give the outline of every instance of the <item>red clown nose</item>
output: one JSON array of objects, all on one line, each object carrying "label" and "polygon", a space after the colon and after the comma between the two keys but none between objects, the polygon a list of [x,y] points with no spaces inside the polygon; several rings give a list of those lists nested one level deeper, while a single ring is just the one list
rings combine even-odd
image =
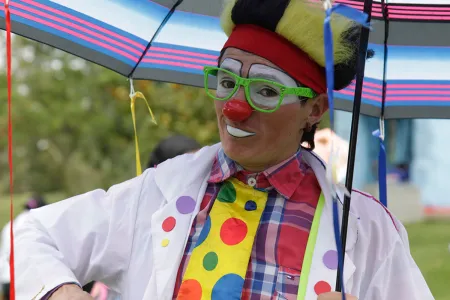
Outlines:
[{"label": "red clown nose", "polygon": [[236,122],[241,122],[249,118],[252,114],[253,110],[249,104],[245,101],[237,100],[229,100],[231,101],[227,101],[222,110],[222,113],[230,120]]}]

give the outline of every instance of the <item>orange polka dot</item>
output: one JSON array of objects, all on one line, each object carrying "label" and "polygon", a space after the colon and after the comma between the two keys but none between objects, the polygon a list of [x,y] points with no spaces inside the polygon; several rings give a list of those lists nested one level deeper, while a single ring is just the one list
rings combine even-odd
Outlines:
[{"label": "orange polka dot", "polygon": [[180,287],[178,295],[177,300],[201,300],[202,296],[202,289],[201,285],[197,280],[193,279],[188,279],[183,282]]},{"label": "orange polka dot", "polygon": [[317,295],[319,295],[325,293],[331,292],[331,285],[324,281],[320,281],[315,284],[314,289]]}]

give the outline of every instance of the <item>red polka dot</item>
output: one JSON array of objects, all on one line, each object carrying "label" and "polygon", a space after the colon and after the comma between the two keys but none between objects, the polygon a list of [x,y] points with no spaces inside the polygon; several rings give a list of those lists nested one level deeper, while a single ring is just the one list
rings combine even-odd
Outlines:
[{"label": "red polka dot", "polygon": [[222,224],[220,232],[220,236],[223,242],[227,245],[234,245],[238,244],[243,241],[247,234],[248,229],[246,223],[239,219],[235,218],[230,218]]},{"label": "red polka dot", "polygon": [[197,280],[193,279],[190,279],[185,281],[181,284],[179,292],[177,298],[177,300],[201,300],[202,296],[202,289],[201,285]]},{"label": "red polka dot", "polygon": [[331,285],[324,281],[320,281],[315,284],[314,289],[317,295],[319,295],[325,293],[331,292]]},{"label": "red polka dot", "polygon": [[163,222],[162,227],[165,232],[169,232],[173,230],[176,224],[176,221],[174,217],[167,217]]}]

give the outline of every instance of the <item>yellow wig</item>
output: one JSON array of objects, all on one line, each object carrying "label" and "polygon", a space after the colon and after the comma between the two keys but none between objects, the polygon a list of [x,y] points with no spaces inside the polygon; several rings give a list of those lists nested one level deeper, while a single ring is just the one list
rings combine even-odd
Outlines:
[{"label": "yellow wig", "polygon": [[[321,66],[325,66],[324,41],[324,32],[323,28],[325,13],[321,2],[317,2],[317,0],[291,0],[285,10],[283,15],[276,26],[274,31],[285,38],[309,55],[315,62]],[[347,42],[344,38],[344,34],[351,28],[355,26],[354,22],[335,14],[332,18],[331,22],[333,34],[334,56],[335,64],[345,64],[354,57],[355,50],[355,45]],[[237,0],[229,0],[225,5],[221,17],[221,24],[224,31],[229,37],[235,25],[232,19],[232,12]]]}]

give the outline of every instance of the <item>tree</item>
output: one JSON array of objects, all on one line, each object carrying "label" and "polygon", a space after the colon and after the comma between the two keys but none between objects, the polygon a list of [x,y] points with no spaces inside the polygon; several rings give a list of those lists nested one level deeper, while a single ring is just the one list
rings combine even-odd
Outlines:
[{"label": "tree", "polygon": [[[129,83],[125,78],[111,71],[50,47],[15,36],[13,46],[14,65],[13,82],[13,116],[15,187],[16,191],[34,191],[43,192],[62,190],[71,195],[97,188],[106,188],[111,185],[135,176],[134,133],[130,110],[129,91]],[[136,81],[135,89],[142,92],[147,98],[158,122],[157,126],[153,125],[144,103],[137,101],[137,128],[143,165],[147,162],[150,152],[161,139],[175,133],[184,134],[195,138],[202,144],[211,144],[219,141],[212,101],[205,95],[202,89],[171,84],[148,81]],[[0,167],[7,171],[6,124],[6,85],[1,85],[0,90],[0,99],[3,106],[0,113],[1,154],[0,159]],[[8,177],[3,175],[0,188],[7,190]],[[5,74],[1,73],[0,81],[5,82]]]}]

